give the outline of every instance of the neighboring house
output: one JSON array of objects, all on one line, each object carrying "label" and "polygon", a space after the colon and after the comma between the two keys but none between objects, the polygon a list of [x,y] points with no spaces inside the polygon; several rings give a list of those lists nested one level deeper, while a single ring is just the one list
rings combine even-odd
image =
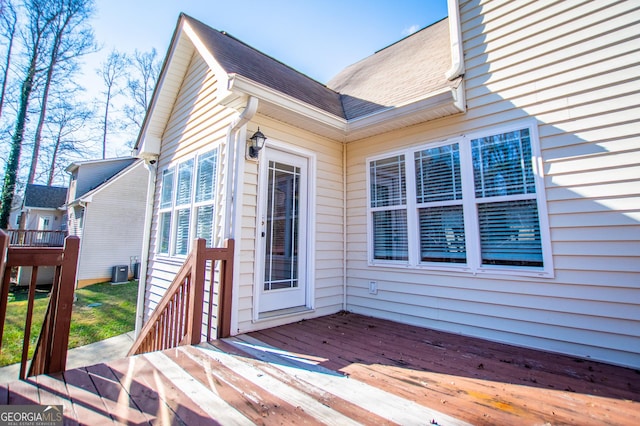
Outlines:
[{"label": "neighboring house", "polygon": [[[157,171],[149,179],[151,209],[145,229],[150,250],[144,252],[139,324],[155,308],[189,250],[193,237],[203,237],[216,247],[226,238],[236,239],[231,327],[233,335],[346,310],[451,332],[640,368],[640,213],[638,207],[640,147],[639,141],[640,13],[634,2],[502,2],[449,0],[449,16],[345,69],[325,86],[229,36],[181,14],[137,145],[138,155]],[[268,139],[256,159],[248,155],[249,138],[259,129]]]},{"label": "neighboring house", "polygon": [[9,229],[17,229],[49,231],[62,231],[66,229],[66,225],[65,212],[63,207],[66,200],[67,188],[33,184],[26,184],[22,205],[20,209],[13,217],[9,225]]},{"label": "neighboring house", "polygon": [[135,158],[122,158],[76,162],[71,164],[66,170],[71,176],[67,204],[69,234],[79,236],[81,240],[77,278],[79,287],[111,280],[114,267],[126,265],[130,276],[134,273],[133,269],[139,258],[142,248],[142,241],[146,196],[146,185],[139,184],[148,180],[148,173],[143,162]]},{"label": "neighboring house", "polygon": [[[38,246],[63,246],[66,227],[66,215],[64,209],[67,191],[67,187],[57,187],[27,183],[21,205],[10,218],[9,231],[11,237],[10,242],[15,245]],[[49,265],[39,268],[36,285],[48,285],[53,283],[55,269]],[[28,286],[31,279],[32,267],[20,267],[18,274],[18,283],[23,286]],[[49,231],[47,232],[30,232],[32,231]]]}]

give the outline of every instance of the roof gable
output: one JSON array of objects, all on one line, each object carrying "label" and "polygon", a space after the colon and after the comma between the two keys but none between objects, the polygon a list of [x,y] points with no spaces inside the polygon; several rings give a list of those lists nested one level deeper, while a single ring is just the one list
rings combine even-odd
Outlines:
[{"label": "roof gable", "polygon": [[200,54],[215,75],[220,104],[242,111],[249,96],[259,99],[258,113],[339,141],[349,141],[465,111],[462,77],[447,79],[448,68],[452,65],[452,45],[449,34],[449,18],[444,19],[419,31],[343,70],[326,86],[221,31],[216,30],[189,16],[181,13],[135,148],[139,156],[151,160],[159,154],[162,135],[170,116],[189,63],[195,54]]},{"label": "roof gable", "polygon": [[455,83],[448,80],[445,75],[451,64],[451,47],[449,33],[448,19],[446,18],[407,37],[344,69],[329,82],[327,86],[341,94],[347,119],[353,119],[374,113],[379,110],[400,106],[423,98],[432,93],[453,87]]},{"label": "roof gable", "polygon": [[191,17],[185,15],[184,19],[188,22],[204,46],[214,57],[227,74],[238,74],[253,81],[307,103],[339,117],[344,117],[339,94],[320,83],[269,56],[262,53],[237,39],[225,32],[216,30]]}]

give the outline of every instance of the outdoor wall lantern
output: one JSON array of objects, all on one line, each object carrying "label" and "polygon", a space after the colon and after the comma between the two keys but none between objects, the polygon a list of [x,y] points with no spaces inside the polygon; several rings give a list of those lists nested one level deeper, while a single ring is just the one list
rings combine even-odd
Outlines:
[{"label": "outdoor wall lantern", "polygon": [[259,152],[264,146],[266,139],[267,139],[258,127],[258,130],[254,133],[250,139],[251,143],[249,147],[249,157],[254,158],[254,159],[258,158]]}]

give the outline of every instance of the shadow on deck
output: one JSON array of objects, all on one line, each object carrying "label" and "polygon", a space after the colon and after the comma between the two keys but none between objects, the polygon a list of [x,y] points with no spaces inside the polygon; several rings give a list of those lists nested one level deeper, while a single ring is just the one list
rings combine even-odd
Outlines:
[{"label": "shadow on deck", "polygon": [[199,345],[145,354],[49,376],[37,376],[0,387],[0,404],[63,404],[66,424],[95,424],[114,421],[129,424],[327,424],[530,424],[631,425],[640,424],[640,371],[453,335],[354,314],[337,314]]}]

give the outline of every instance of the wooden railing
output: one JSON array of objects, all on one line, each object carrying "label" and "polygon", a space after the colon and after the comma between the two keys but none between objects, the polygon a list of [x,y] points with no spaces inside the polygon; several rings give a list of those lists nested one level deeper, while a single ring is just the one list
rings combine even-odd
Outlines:
[{"label": "wooden railing", "polygon": [[10,246],[44,247],[61,247],[64,245],[64,241],[67,235],[67,231],[57,231],[31,230],[20,229],[16,230],[7,230],[10,240]]},{"label": "wooden railing", "polygon": [[[66,237],[63,248],[22,247],[10,247],[8,235],[0,229],[0,351],[2,347],[2,339],[7,310],[8,298],[12,267],[32,266],[31,280],[28,290],[28,301],[24,332],[23,346],[19,378],[23,379],[28,375],[48,374],[65,371],[76,276],[80,241],[78,237]],[[38,269],[44,266],[55,266],[54,279],[45,316],[28,372],[26,371]]]},{"label": "wooden railing", "polygon": [[[234,240],[227,240],[224,248],[206,248],[206,239],[195,239],[191,252],[158,305],[144,326],[129,352],[132,355],[171,348],[184,345],[201,343],[203,319],[206,319],[207,330],[206,337],[208,341],[212,339],[211,332],[214,319],[213,305],[218,306],[215,338],[228,337],[230,333],[231,303],[231,293],[233,269]],[[205,277],[208,262],[210,262],[210,282],[207,317],[204,318],[205,305],[204,300],[206,281]],[[215,301],[216,293],[214,287],[216,276],[218,280],[218,297]]]}]

